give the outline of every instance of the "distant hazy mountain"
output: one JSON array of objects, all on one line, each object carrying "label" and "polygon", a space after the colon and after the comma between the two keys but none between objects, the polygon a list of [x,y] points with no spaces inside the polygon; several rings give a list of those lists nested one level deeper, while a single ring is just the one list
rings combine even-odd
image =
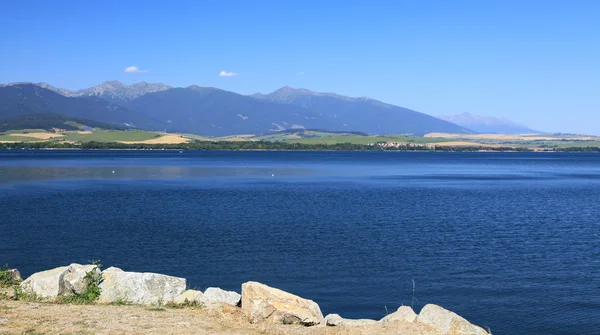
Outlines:
[{"label": "distant hazy mountain", "polygon": [[533,130],[525,125],[516,123],[507,119],[503,118],[488,117],[469,113],[464,113],[457,115],[445,115],[439,116],[439,118],[448,121],[468,128],[480,133],[491,133],[514,134],[536,133],[540,133],[540,131]]},{"label": "distant hazy mountain", "polygon": [[117,104],[95,97],[67,97],[47,88],[32,84],[13,84],[0,87],[0,121],[15,120],[28,115],[47,114],[55,114],[80,119],[85,119],[108,124],[154,130],[159,130],[163,128],[163,124]]},{"label": "distant hazy mountain", "polygon": [[473,132],[464,127],[421,113],[408,109],[388,104],[372,99],[364,97],[360,98],[353,98],[330,93],[319,93],[304,89],[295,89],[286,86],[267,95],[257,93],[251,96],[256,99],[269,101],[285,105],[294,105],[313,110],[320,116],[333,119],[334,126],[328,129],[336,131],[343,130],[361,131],[373,134],[391,134],[404,133],[421,135],[432,132],[463,133]]},{"label": "distant hazy mountain", "polygon": [[208,87],[191,86],[187,88],[175,88],[160,92],[149,93],[129,102],[126,106],[131,109],[150,118],[165,122],[167,131],[193,133],[214,136],[221,136],[237,134],[261,134],[273,131],[295,128],[329,128],[334,126],[331,119],[320,115],[312,110],[292,105],[284,105],[261,100],[231,92]]}]

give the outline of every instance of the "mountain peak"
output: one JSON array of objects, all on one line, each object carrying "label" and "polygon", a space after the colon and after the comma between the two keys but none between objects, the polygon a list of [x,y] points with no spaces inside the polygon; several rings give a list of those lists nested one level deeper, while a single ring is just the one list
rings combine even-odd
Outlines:
[{"label": "mountain peak", "polygon": [[317,94],[317,93],[307,89],[299,88],[293,88],[289,86],[285,86],[271,93],[270,95],[279,94],[298,94],[313,95]]},{"label": "mountain peak", "polygon": [[119,81],[115,80],[111,81],[107,81],[100,85],[101,86],[107,86],[115,88],[121,88],[127,86],[125,85]]},{"label": "mountain peak", "polygon": [[42,88],[47,89],[56,93],[66,96],[68,96],[73,93],[73,92],[67,89],[61,88],[57,88],[45,82],[42,82],[33,84]]}]

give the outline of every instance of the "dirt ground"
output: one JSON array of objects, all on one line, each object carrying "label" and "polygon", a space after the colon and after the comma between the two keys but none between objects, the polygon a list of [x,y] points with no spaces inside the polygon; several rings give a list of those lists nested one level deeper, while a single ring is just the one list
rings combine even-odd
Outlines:
[{"label": "dirt ground", "polygon": [[337,335],[341,334],[360,335],[375,334],[432,335],[436,334],[430,327],[420,324],[399,322],[382,325],[363,326],[329,327],[322,326],[308,327],[285,325],[253,325],[246,321],[240,308],[232,307],[220,307],[215,309],[195,308],[165,308],[158,310],[146,306],[132,305],[119,306],[113,305],[73,305],[5,300],[0,300],[0,334],[70,334],[74,335],[101,334],[244,334],[270,334],[274,335],[297,334]]},{"label": "dirt ground", "polygon": [[121,141],[121,143],[130,144],[177,144],[189,142],[189,139],[185,138],[178,134],[168,134],[154,139],[153,139],[142,141]]}]

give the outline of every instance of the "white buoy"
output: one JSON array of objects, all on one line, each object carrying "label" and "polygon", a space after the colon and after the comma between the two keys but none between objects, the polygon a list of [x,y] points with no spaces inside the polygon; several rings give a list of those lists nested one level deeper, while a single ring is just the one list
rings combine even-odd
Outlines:
[{"label": "white buoy", "polygon": [[274,175],[276,174],[272,174],[272,177],[276,176]]},{"label": "white buoy", "polygon": [[113,174],[116,172],[113,170],[112,173]]}]

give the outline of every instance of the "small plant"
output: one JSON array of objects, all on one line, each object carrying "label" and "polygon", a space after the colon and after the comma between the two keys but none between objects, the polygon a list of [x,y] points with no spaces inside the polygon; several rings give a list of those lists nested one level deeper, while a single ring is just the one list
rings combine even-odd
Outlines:
[{"label": "small plant", "polygon": [[411,308],[414,309],[415,294],[415,290],[416,286],[414,279],[412,279],[413,288],[412,293],[412,299]]},{"label": "small plant", "polygon": [[23,289],[19,286],[13,286],[14,292],[14,296],[16,300],[30,302],[37,302],[42,301],[42,297],[38,296],[35,292],[31,291],[23,291]]},{"label": "small plant", "polygon": [[110,305],[120,306],[127,305],[131,305],[132,303],[122,298],[119,298],[115,301],[108,304]]},{"label": "small plant", "polygon": [[0,287],[11,287],[20,284],[20,280],[16,278],[13,272],[8,266],[8,264],[6,264],[1,267],[0,268]]},{"label": "small plant", "polygon": [[202,302],[196,301],[189,301],[188,299],[184,299],[186,300],[182,303],[169,302],[164,305],[166,307],[173,309],[196,308],[202,308],[205,306]]},{"label": "small plant", "polygon": [[156,307],[149,309],[152,311],[165,311],[164,307],[163,306],[163,300],[161,299],[160,298],[157,302]]}]

